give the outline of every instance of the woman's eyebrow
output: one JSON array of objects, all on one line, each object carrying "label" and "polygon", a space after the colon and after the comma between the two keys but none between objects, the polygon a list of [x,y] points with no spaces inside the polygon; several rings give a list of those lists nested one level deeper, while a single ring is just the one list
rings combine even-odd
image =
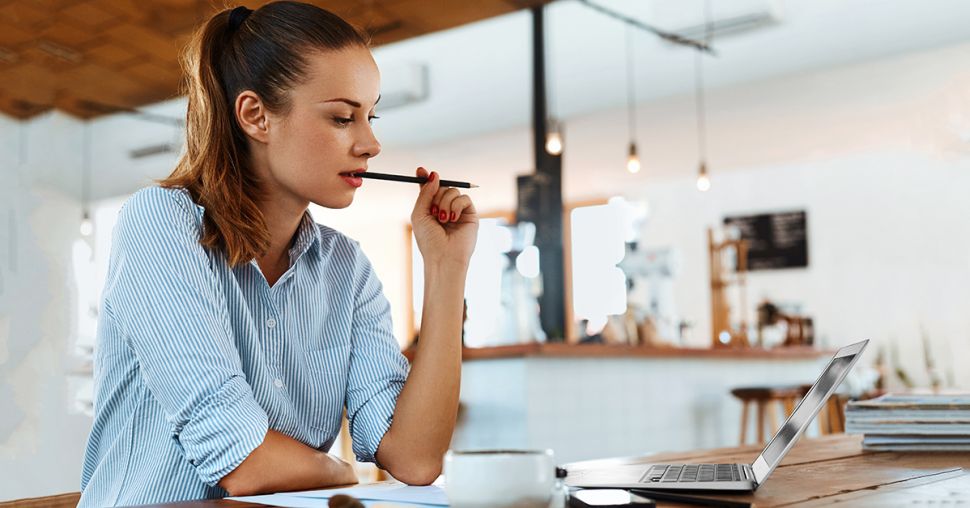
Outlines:
[{"label": "woman's eyebrow", "polygon": [[[328,103],[333,102],[343,102],[353,107],[358,108],[362,107],[361,103],[349,99],[343,98],[336,98],[325,101],[323,101]],[[375,102],[375,106],[380,100],[381,96],[379,95],[378,99]]]},{"label": "woman's eyebrow", "polygon": [[361,106],[360,102],[353,101],[349,99],[343,98],[334,98],[336,99],[331,99],[323,102],[329,103],[332,102],[343,102],[355,108],[360,108]]}]

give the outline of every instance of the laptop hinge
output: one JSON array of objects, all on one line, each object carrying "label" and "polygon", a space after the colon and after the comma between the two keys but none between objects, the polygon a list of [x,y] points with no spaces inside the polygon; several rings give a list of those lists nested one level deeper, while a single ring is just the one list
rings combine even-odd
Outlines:
[{"label": "laptop hinge", "polygon": [[746,479],[751,480],[754,485],[757,486],[757,481],[754,474],[753,470],[750,466],[746,464],[742,464],[742,471],[746,477]]}]

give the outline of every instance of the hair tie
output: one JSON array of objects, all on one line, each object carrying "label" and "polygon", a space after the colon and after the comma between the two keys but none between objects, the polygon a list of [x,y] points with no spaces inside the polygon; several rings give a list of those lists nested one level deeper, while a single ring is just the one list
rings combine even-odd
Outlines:
[{"label": "hair tie", "polygon": [[245,6],[240,6],[233,9],[229,15],[228,26],[230,34],[234,34],[253,11]]}]

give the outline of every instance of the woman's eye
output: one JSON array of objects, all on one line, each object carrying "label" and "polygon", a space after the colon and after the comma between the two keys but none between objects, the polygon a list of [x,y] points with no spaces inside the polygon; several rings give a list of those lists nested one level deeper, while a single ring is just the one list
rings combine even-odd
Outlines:
[{"label": "woman's eye", "polygon": [[346,125],[350,124],[353,120],[352,118],[336,117],[334,117],[334,121],[339,125]]},{"label": "woman's eye", "polygon": [[368,117],[368,121],[371,123],[373,123],[373,121],[380,118],[379,116],[373,116],[373,115]]}]

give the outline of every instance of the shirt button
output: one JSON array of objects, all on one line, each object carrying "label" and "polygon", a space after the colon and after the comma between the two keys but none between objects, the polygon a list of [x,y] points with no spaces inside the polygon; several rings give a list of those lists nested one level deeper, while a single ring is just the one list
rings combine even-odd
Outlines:
[{"label": "shirt button", "polygon": [[281,379],[278,378],[274,380],[274,385],[278,388],[283,388],[284,385]]},{"label": "shirt button", "polygon": [[273,318],[268,318],[265,323],[267,327],[272,328],[276,327],[277,321]]}]

